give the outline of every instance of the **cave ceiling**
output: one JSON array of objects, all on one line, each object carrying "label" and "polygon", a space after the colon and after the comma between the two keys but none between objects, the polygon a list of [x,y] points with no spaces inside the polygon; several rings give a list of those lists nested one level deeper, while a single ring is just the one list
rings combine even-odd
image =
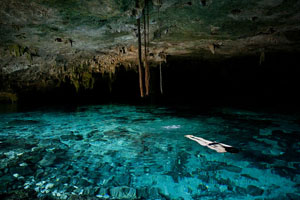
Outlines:
[{"label": "cave ceiling", "polygon": [[[136,60],[138,43],[137,34],[137,17],[134,13],[135,7],[135,0],[5,0],[1,0],[0,5],[0,57],[2,73],[9,73],[34,66],[70,65],[72,63],[83,62],[79,59],[100,59],[104,64],[125,62],[129,60]],[[244,54],[257,54],[270,51],[298,51],[300,35],[300,1],[294,0],[163,0],[161,5],[157,5],[157,0],[149,1],[150,21],[150,41],[149,54],[159,61],[159,53],[163,52],[167,55],[193,55],[205,59],[234,56]],[[122,52],[122,58],[117,56]],[[112,60],[105,61],[108,57]]]}]

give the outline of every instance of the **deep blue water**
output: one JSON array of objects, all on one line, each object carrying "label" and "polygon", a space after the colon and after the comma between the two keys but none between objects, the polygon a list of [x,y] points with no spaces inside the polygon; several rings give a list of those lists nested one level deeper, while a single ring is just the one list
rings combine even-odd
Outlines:
[{"label": "deep blue water", "polygon": [[[60,199],[69,199],[72,195],[103,199],[182,199],[186,200],[195,199],[296,199],[300,197],[300,115],[273,114],[252,110],[246,110],[227,108],[218,108],[203,112],[196,112],[192,109],[178,109],[156,106],[94,105],[92,106],[81,106],[71,109],[61,108],[41,109],[29,111],[0,113],[0,194],[4,194],[16,189],[35,190],[40,198],[47,195]],[[184,137],[187,133],[213,141],[216,141],[231,145],[240,149],[239,153],[235,154],[227,153],[218,153]]]}]

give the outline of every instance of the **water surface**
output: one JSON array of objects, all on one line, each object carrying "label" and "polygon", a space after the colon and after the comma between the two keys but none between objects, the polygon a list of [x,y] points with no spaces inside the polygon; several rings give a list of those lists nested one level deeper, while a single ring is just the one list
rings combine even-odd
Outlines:
[{"label": "water surface", "polygon": [[[29,191],[34,190],[39,197],[50,196],[59,199],[67,199],[72,196],[84,196],[92,198],[108,199],[210,199],[297,199],[300,195],[300,139],[299,115],[272,114],[262,112],[228,108],[220,108],[198,113],[189,109],[174,109],[165,107],[153,106],[105,105],[92,106],[80,106],[72,109],[60,108],[43,109],[20,112],[8,112],[0,114],[0,194],[4,194],[16,189]],[[187,133],[213,141],[216,141],[231,145],[241,150],[239,154],[218,153],[184,137]]]}]

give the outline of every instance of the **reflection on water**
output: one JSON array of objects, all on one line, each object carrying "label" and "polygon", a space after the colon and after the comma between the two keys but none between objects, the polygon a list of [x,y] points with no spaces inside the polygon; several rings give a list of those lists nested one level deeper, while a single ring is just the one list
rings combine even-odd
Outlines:
[{"label": "reflection on water", "polygon": [[[201,113],[176,111],[164,107],[146,106],[102,105],[100,106],[83,106],[72,110],[56,109],[40,110],[21,112],[3,112],[0,116],[0,194],[5,194],[15,190],[36,191],[38,197],[50,196],[59,199],[67,199],[73,196],[81,196],[105,199],[241,199],[261,198],[266,199],[297,199],[300,195],[300,158],[299,116],[276,115],[259,112],[228,109],[216,109],[210,112]],[[218,153],[184,137],[184,135],[192,135],[227,144],[237,147],[242,151],[237,154]]]}]

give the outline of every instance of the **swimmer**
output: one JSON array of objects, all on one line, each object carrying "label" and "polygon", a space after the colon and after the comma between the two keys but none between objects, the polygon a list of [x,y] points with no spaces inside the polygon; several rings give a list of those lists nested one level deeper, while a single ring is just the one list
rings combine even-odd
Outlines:
[{"label": "swimmer", "polygon": [[237,153],[240,151],[236,148],[232,147],[232,146],[217,142],[213,142],[208,140],[206,140],[202,138],[191,135],[185,135],[185,137],[195,141],[200,144],[200,145],[205,146],[218,152],[219,153],[223,153],[228,152],[233,153]]}]

